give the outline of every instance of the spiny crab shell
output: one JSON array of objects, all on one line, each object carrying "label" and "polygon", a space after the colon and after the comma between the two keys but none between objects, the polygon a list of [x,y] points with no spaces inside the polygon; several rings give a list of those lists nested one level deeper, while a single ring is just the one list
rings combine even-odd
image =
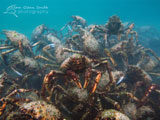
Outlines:
[{"label": "spiny crab shell", "polygon": [[115,15],[110,17],[108,23],[107,21],[106,27],[107,27],[109,31],[108,32],[112,34],[117,34],[118,32],[122,32],[123,30],[123,25],[119,17],[120,16]]},{"label": "spiny crab shell", "polygon": [[127,71],[126,72],[126,76],[130,81],[134,81],[134,82],[138,81],[142,81],[147,84],[151,83],[152,81],[152,79],[149,74],[139,67],[135,65],[129,65]]},{"label": "spiny crab shell", "polygon": [[35,71],[39,69],[39,65],[35,59],[29,57],[25,57],[23,61],[25,68],[26,69],[28,69],[30,71]]},{"label": "spiny crab shell", "polygon": [[63,50],[64,46],[60,44],[61,45],[55,46],[55,54],[54,52],[55,56],[55,57],[57,61],[57,63],[61,63],[70,56],[70,53],[64,52],[63,54]]},{"label": "spiny crab shell", "polygon": [[43,33],[46,28],[47,27],[43,24],[42,24],[38,26],[33,30],[32,35],[32,39],[36,39]]},{"label": "spiny crab shell", "polygon": [[23,34],[19,33],[15,31],[9,30],[3,30],[4,34],[6,35],[7,39],[11,41],[12,45],[17,46],[18,46],[19,42],[22,42],[22,45],[25,46],[30,46],[30,44],[28,38]]},{"label": "spiny crab shell", "polygon": [[24,103],[20,108],[20,110],[24,112],[26,114],[28,114],[34,118],[40,120],[59,120],[61,117],[60,111],[54,106],[50,104],[45,103],[47,102],[41,101],[35,101],[28,103]]},{"label": "spiny crab shell", "polygon": [[113,109],[109,109],[111,110],[105,110],[101,113],[101,117],[97,119],[94,120],[130,120],[126,115],[120,112]]},{"label": "spiny crab shell", "polygon": [[126,49],[126,46],[128,42],[126,41],[122,41],[112,47],[110,51],[112,52],[110,53],[115,53],[115,54],[120,51],[124,51],[122,50]]},{"label": "spiny crab shell", "polygon": [[73,54],[72,56],[68,58],[62,63],[60,67],[62,71],[63,70],[64,71],[68,69],[76,70],[79,69],[85,69],[89,64],[91,60],[85,56],[77,54]]},{"label": "spiny crab shell", "polygon": [[91,56],[98,55],[99,51],[99,49],[100,47],[98,42],[95,38],[91,33],[84,29],[80,28],[80,33],[82,37],[83,43],[84,51],[87,53]]},{"label": "spiny crab shell", "polygon": [[119,17],[120,16],[114,15],[109,18],[109,22],[116,22],[121,23],[121,21]]},{"label": "spiny crab shell", "polygon": [[142,68],[146,71],[148,72],[149,71],[153,71],[154,69],[154,67],[155,69],[158,64],[158,61],[155,60],[150,57],[147,57],[146,61],[145,59],[144,62],[139,66]]},{"label": "spiny crab shell", "polygon": [[78,101],[81,102],[87,102],[88,98],[89,98],[89,94],[87,90],[82,88],[83,89],[79,89],[78,87],[74,87],[68,90],[69,95],[67,96],[73,99],[72,100]]},{"label": "spiny crab shell", "polygon": [[86,26],[87,23],[85,19],[80,16],[75,16],[73,15],[72,17],[73,19],[81,24],[82,24],[83,27]]},{"label": "spiny crab shell", "polygon": [[[105,90],[107,85],[110,81],[108,72],[106,71],[102,76],[97,88],[97,90],[101,91]],[[113,78],[115,82],[119,80],[123,75],[124,77],[124,73],[122,71],[118,71],[116,70],[117,71],[112,71]]]},{"label": "spiny crab shell", "polygon": [[56,45],[54,46],[57,47],[61,44],[61,41],[51,33],[50,33],[45,36],[47,40],[48,41]]}]

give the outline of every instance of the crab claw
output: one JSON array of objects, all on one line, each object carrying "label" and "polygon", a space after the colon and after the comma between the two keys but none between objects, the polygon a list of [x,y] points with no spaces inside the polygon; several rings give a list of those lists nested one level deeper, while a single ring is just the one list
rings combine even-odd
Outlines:
[{"label": "crab claw", "polygon": [[134,23],[132,23],[126,30],[127,36],[133,28],[134,27]]},{"label": "crab claw", "polygon": [[7,105],[6,101],[2,106],[1,108],[0,106],[0,115],[2,115],[4,111],[4,110],[6,107],[6,103]]},{"label": "crab claw", "polygon": [[82,87],[86,88],[88,86],[91,76],[92,69],[90,68],[88,68],[85,74],[85,79],[84,86]]},{"label": "crab claw", "polygon": [[134,23],[132,23],[129,27],[129,29],[133,29],[134,25]]},{"label": "crab claw", "polygon": [[85,81],[84,85],[84,89],[85,88],[88,86],[89,82],[90,81]]},{"label": "crab claw", "polygon": [[94,85],[92,89],[91,94],[94,93],[101,78],[102,74],[101,72],[97,72],[97,74]]},{"label": "crab claw", "polygon": [[77,86],[81,89],[82,87],[81,83],[78,81],[76,82],[75,82]]},{"label": "crab claw", "polygon": [[23,50],[22,41],[19,41],[18,44],[20,52],[23,54]]},{"label": "crab claw", "polygon": [[81,89],[82,87],[81,83],[80,83],[76,74],[76,73],[70,70],[69,70],[66,72],[68,76],[70,76],[77,86]]}]

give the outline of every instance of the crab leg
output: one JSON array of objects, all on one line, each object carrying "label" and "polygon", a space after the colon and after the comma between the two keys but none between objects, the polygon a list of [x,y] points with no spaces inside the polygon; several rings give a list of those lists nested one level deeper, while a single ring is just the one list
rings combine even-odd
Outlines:
[{"label": "crab leg", "polygon": [[[7,104],[13,105],[14,107],[19,107],[21,105],[19,103],[20,100],[21,102],[24,101],[24,102],[30,102],[31,100],[26,98],[21,98],[21,99],[6,99],[6,98],[2,98],[0,101],[3,103],[2,107],[0,107],[0,116],[3,115],[5,109]],[[12,111],[14,109],[11,107],[12,109],[9,110],[9,111]],[[7,115],[8,116],[9,114]],[[9,113],[9,112],[8,113]]]},{"label": "crab leg", "polygon": [[154,51],[150,49],[145,49],[145,52],[147,52],[151,54],[159,61],[160,61],[160,58],[156,55]]},{"label": "crab leg", "polygon": [[[54,86],[53,84],[53,86],[50,90],[50,96],[47,97],[47,100],[50,101],[51,101],[52,96],[54,91],[57,90],[60,92],[64,93],[66,96],[67,94],[66,90],[61,86],[59,85]],[[56,99],[55,97],[55,100],[57,103]]]},{"label": "crab leg", "polygon": [[42,42],[39,41],[35,43],[31,46],[34,47],[40,44]]},{"label": "crab leg", "polygon": [[147,90],[146,90],[144,95],[140,100],[140,102],[138,106],[136,107],[139,108],[144,105],[147,100],[149,95],[158,88],[158,85],[154,84],[153,84],[149,86]]},{"label": "crab leg", "polygon": [[22,76],[23,76],[23,74],[19,72],[12,67],[11,68],[17,75]]},{"label": "crab leg", "polygon": [[106,90],[109,91],[110,90],[110,86],[111,86],[116,83],[116,82],[113,77],[110,66],[109,65],[107,61],[106,60],[106,65],[109,76],[110,81],[109,82],[106,87]]},{"label": "crab leg", "polygon": [[44,64],[44,67],[49,67],[53,68],[54,67],[58,68],[60,66],[56,64],[52,65],[54,64]]},{"label": "crab leg", "polygon": [[47,50],[51,48],[51,47],[47,45],[48,46],[46,46],[43,48],[43,52],[48,56],[54,60],[55,60],[55,57],[48,52]]},{"label": "crab leg", "polygon": [[78,42],[73,41],[75,40],[70,40],[70,43],[73,44],[76,48],[81,49],[82,49],[82,46],[79,45]]},{"label": "crab leg", "polygon": [[27,47],[32,55],[33,57],[34,55],[34,54],[32,50],[32,46],[28,45]]},{"label": "crab leg", "polygon": [[64,25],[60,30],[61,31],[62,31],[67,27],[68,23]]},{"label": "crab leg", "polygon": [[2,46],[1,45],[0,50],[6,49],[10,49],[14,47],[15,46]]},{"label": "crab leg", "polygon": [[92,70],[90,69],[92,68],[88,68],[85,73],[85,82],[83,88],[86,88],[88,86],[90,79]]},{"label": "crab leg", "polygon": [[76,73],[70,70],[69,70],[65,73],[67,73],[67,75],[71,77],[77,86],[81,89],[82,87],[81,83],[80,83],[76,74]]},{"label": "crab leg", "polygon": [[18,42],[19,50],[22,54],[23,52],[23,50],[22,41],[20,41]]},{"label": "crab leg", "polygon": [[12,49],[11,49],[7,51],[1,53],[1,57],[4,64],[6,64],[6,60],[4,55],[5,55],[14,51],[18,49],[14,48]]},{"label": "crab leg", "polygon": [[55,71],[51,70],[53,71],[50,71],[50,73],[45,75],[42,86],[41,91],[41,95],[43,99],[47,99],[45,97],[45,95],[46,89],[49,94],[50,92],[50,91],[48,87],[49,87],[49,84],[51,80],[55,75],[56,74]]},{"label": "crab leg", "polygon": [[126,68],[128,65],[128,57],[126,53],[122,51],[120,51],[116,53],[119,54],[122,58],[124,65]]},{"label": "crab leg", "polygon": [[5,108],[6,108],[6,104],[8,103],[4,102],[2,106],[1,108],[0,106],[0,117],[3,113]]},{"label": "crab leg", "polygon": [[[41,90],[41,95],[44,100],[46,100],[45,96],[45,92],[48,92],[49,96],[48,98],[51,98],[49,97],[52,95],[52,91],[54,91],[49,88],[50,82],[52,80],[54,80],[57,74],[63,74],[63,73],[59,71],[55,71],[53,70],[51,71],[49,72],[51,73],[46,74],[44,78]],[[50,99],[47,99],[47,101],[48,100]]]},{"label": "crab leg", "polygon": [[36,93],[37,95],[38,93],[39,92],[35,90],[25,89],[17,89],[12,92],[7,96],[5,97],[8,98],[9,98],[19,93],[21,93],[32,92],[32,91]]},{"label": "crab leg", "polygon": [[112,56],[110,51],[106,48],[105,47],[104,51],[106,55],[107,55],[114,66],[118,66],[117,65],[113,57]]},{"label": "crab leg", "polygon": [[125,30],[128,37],[129,32],[130,33],[134,26],[134,23],[133,23],[126,29]]},{"label": "crab leg", "polygon": [[155,76],[160,76],[160,73],[156,73],[150,72],[148,74]]},{"label": "crab leg", "polygon": [[108,97],[104,97],[105,100],[110,103],[117,109],[121,111],[122,111],[122,110],[118,102]]},{"label": "crab leg", "polygon": [[40,55],[39,55],[34,58],[36,59],[41,59],[52,63],[56,64],[56,62],[45,57]]},{"label": "crab leg", "polygon": [[81,54],[84,52],[80,51],[79,51],[66,48],[63,48],[63,52],[69,52]]},{"label": "crab leg", "polygon": [[108,95],[110,95],[114,96],[114,95],[119,97],[120,96],[125,95],[132,99],[133,100],[137,102],[139,102],[139,99],[131,93],[129,92],[118,92],[120,93],[117,92],[115,93],[108,93]]},{"label": "crab leg", "polygon": [[140,53],[141,57],[139,61],[137,62],[137,66],[140,66],[143,62],[145,58],[145,52],[141,51]]},{"label": "crab leg", "polygon": [[18,49],[14,48],[12,49],[11,49],[7,51],[0,53],[3,55],[10,53]]},{"label": "crab leg", "polygon": [[92,71],[97,73],[97,75],[95,81],[95,82],[92,89],[91,94],[94,93],[101,78],[102,74],[101,72],[96,70],[92,69]]},{"label": "crab leg", "polygon": [[130,31],[131,36],[132,34],[131,38],[133,39],[133,34],[135,34],[136,38],[136,46],[138,43],[138,33],[135,31]]}]

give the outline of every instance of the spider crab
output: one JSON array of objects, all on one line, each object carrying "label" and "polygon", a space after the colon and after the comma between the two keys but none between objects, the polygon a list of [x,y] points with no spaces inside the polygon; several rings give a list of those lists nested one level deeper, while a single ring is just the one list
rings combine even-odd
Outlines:
[{"label": "spider crab", "polygon": [[114,15],[110,17],[108,21],[104,26],[102,25],[94,25],[90,27],[92,28],[89,28],[89,31],[94,34],[99,33],[99,35],[103,36],[104,40],[104,44],[107,40],[107,42],[110,48],[111,45],[110,40],[108,40],[112,35],[116,35],[118,36],[118,40],[120,40],[122,35],[125,36],[125,39],[128,38],[128,35],[131,35],[131,39],[133,39],[133,35],[137,36],[136,37],[136,42],[138,42],[138,35],[136,31],[133,31],[134,23],[130,24],[127,28],[125,28],[123,23],[121,21],[119,16],[115,15]]},{"label": "spider crab", "polygon": [[2,58],[4,61],[4,55],[5,55],[14,51],[18,50],[20,51],[22,55],[26,55],[26,53],[31,53],[29,54],[33,55],[32,49],[29,41],[27,37],[24,35],[15,31],[7,30],[3,30],[3,31],[7,38],[7,41],[5,42],[10,42],[10,43],[6,45],[6,44],[0,47],[1,50],[8,49],[10,50],[1,53]]},{"label": "spider crab", "polygon": [[[8,95],[7,96],[0,99],[0,119],[18,120],[48,120],[63,120],[62,116],[60,112],[54,105],[46,103],[45,101],[39,100],[40,95],[39,97],[38,91],[34,90],[26,89],[16,89],[13,91]],[[31,98],[30,95],[33,96],[36,98]],[[26,94],[29,93],[31,94],[29,95]]]},{"label": "spider crab", "polygon": [[66,52],[71,52],[81,54],[85,54],[86,56],[86,54],[92,57],[98,56],[100,52],[100,46],[98,42],[92,34],[88,31],[82,28],[79,28],[79,34],[72,37],[74,38],[70,41],[72,45],[73,44],[76,47],[80,49],[78,50],[74,50],[66,48],[63,49],[65,53]]},{"label": "spider crab", "polygon": [[[77,27],[82,27],[82,28],[85,28],[87,26],[87,21],[83,18],[81,16],[78,16],[78,15],[72,15],[72,19],[74,20],[70,22],[63,26],[60,31],[63,31],[67,26],[70,32],[73,32],[73,30],[77,30]],[[72,30],[72,29],[74,29]]]},{"label": "spider crab", "polygon": [[135,34],[136,36],[136,40],[137,38],[137,32],[132,30],[134,26],[134,23],[133,23],[130,25],[128,26],[130,27],[124,28],[124,26],[121,21],[119,17],[120,16],[115,15],[110,17],[108,22],[107,22],[105,26],[107,29],[107,33],[109,38],[111,35],[118,35],[118,40],[120,40],[122,34],[127,34],[125,35],[131,34]]},{"label": "spider crab", "polygon": [[108,109],[110,110],[104,110],[100,112],[94,120],[130,120],[126,115],[118,111],[113,109]]},{"label": "spider crab", "polygon": [[[100,61],[93,59],[89,59],[88,57],[81,55],[77,54],[73,54],[72,56],[68,58],[61,64],[60,69],[62,71],[56,71],[54,70],[50,71],[50,73],[45,76],[44,79],[41,91],[42,96],[45,98],[45,93],[48,92],[50,96],[48,97],[51,97],[53,92],[52,90],[54,89],[53,85],[51,85],[55,79],[56,79],[58,75],[64,76],[64,78],[68,80],[73,80],[70,82],[74,82],[81,90],[82,86],[79,78],[79,74],[85,72],[85,79],[84,83],[83,88],[87,88],[88,85],[91,79],[92,75],[92,73],[96,73],[96,77],[94,81],[92,89],[90,93],[92,94],[94,93],[101,78],[102,74],[102,72],[94,68],[101,64],[107,64],[105,65],[109,66],[108,61]],[[94,65],[93,65],[94,63],[98,63]],[[109,72],[111,72],[110,70]]]},{"label": "spider crab", "polygon": [[51,34],[46,35],[45,38],[46,36],[46,41],[47,41],[50,43],[46,45],[42,48],[41,46],[42,50],[42,55],[35,56],[35,59],[38,59],[43,61],[44,63],[46,60],[47,64],[45,64],[45,67],[55,67],[59,66],[59,64],[63,62],[69,55],[70,57],[70,54],[68,53],[63,53],[63,50],[64,46],[61,41],[61,40],[56,37],[50,33]]},{"label": "spider crab", "polygon": [[33,30],[32,35],[32,41],[36,41],[42,36],[44,32],[48,30],[48,29],[44,24],[40,24],[42,25],[39,25]]}]

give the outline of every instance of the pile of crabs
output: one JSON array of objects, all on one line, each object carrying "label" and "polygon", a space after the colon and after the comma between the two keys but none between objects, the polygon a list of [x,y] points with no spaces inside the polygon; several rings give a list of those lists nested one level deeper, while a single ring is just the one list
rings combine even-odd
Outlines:
[{"label": "pile of crabs", "polygon": [[58,31],[50,28],[49,28],[43,24],[38,26],[34,29],[30,41],[24,34],[11,30],[3,30],[3,37],[1,38],[0,51],[0,119],[5,120],[85,120],[156,120],[160,119],[160,68],[160,59],[155,52],[148,48],[143,47],[138,41],[138,34],[134,29],[134,23],[127,25],[121,22],[120,17],[115,15],[110,17],[106,24],[102,25],[88,25],[85,19],[79,16],[72,16],[73,19],[65,25]]}]

